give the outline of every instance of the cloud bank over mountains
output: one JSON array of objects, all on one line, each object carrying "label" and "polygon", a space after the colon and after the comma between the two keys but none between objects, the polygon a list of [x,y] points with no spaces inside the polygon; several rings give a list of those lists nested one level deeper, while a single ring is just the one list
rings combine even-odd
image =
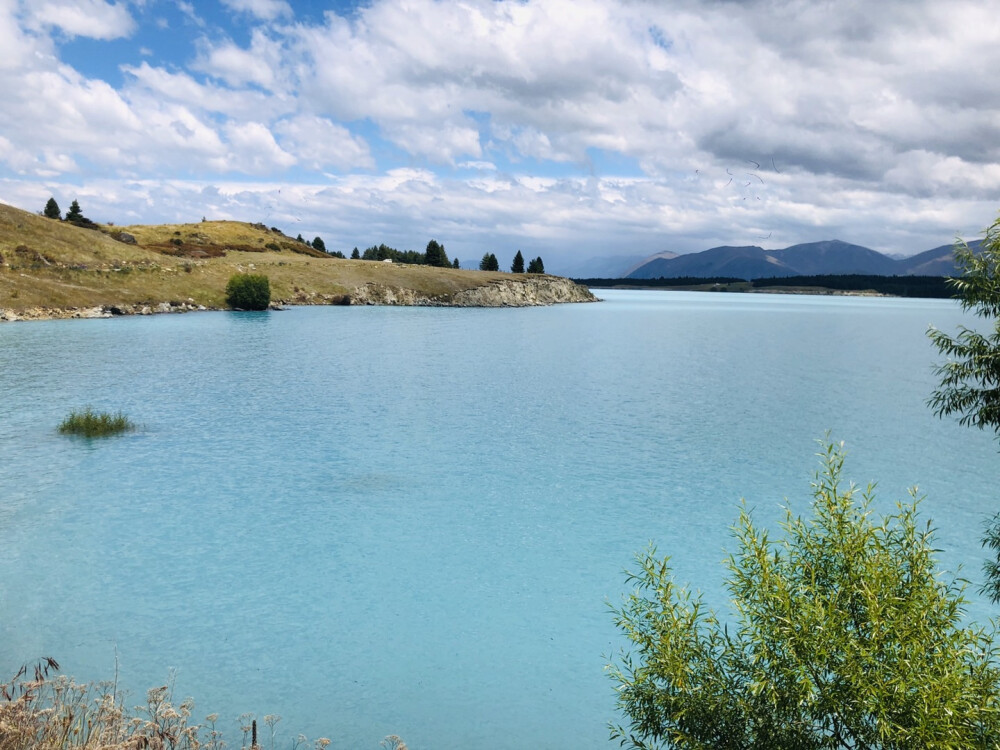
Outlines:
[{"label": "cloud bank over mountains", "polygon": [[227,218],[268,222],[295,233],[321,234],[332,250],[383,242],[417,249],[433,236],[470,263],[487,251],[512,256],[516,249],[550,258],[685,252],[721,244],[785,245],[836,237],[887,252],[917,252],[961,234],[972,237],[995,218],[1000,194],[1000,2],[889,1],[875,5],[852,2],[683,0],[668,4],[638,0],[465,0],[377,0],[361,5],[275,0],[221,0],[194,4],[172,0],[0,0],[0,200],[35,209],[51,194],[64,203],[78,197],[90,217],[122,223]]}]

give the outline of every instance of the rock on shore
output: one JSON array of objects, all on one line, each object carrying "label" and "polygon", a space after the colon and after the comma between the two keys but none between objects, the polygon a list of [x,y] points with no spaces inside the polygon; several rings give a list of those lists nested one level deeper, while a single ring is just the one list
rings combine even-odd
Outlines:
[{"label": "rock on shore", "polygon": [[521,307],[580,302],[593,302],[598,300],[587,287],[575,283],[566,278],[545,276],[498,280],[485,285],[447,295],[432,297],[420,295],[413,290],[374,283],[365,284],[350,295],[350,304],[470,307]]}]

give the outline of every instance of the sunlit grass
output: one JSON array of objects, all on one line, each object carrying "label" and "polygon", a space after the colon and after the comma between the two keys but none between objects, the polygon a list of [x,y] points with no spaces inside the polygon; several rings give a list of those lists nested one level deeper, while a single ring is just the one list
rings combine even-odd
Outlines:
[{"label": "sunlit grass", "polygon": [[114,414],[106,412],[96,412],[89,406],[82,411],[72,411],[59,426],[59,433],[77,435],[91,438],[109,436],[133,431],[137,428],[134,423],[120,411]]}]

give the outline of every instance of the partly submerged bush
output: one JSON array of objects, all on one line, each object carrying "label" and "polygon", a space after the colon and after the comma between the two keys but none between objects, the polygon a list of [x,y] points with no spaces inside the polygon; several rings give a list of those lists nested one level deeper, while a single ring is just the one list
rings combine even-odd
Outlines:
[{"label": "partly submerged bush", "polygon": [[270,302],[270,288],[268,276],[260,274],[235,274],[229,280],[226,290],[226,301],[231,308],[242,310],[266,310]]},{"label": "partly submerged bush", "polygon": [[59,425],[59,432],[66,434],[80,435],[87,437],[102,437],[135,430],[135,424],[120,411],[114,414],[103,412],[96,412],[89,406],[82,411],[72,411],[68,417]]}]

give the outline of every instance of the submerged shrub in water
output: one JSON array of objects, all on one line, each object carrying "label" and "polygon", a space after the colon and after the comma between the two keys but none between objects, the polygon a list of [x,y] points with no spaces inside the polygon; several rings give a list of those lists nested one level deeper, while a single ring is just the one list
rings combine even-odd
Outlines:
[{"label": "submerged shrub in water", "polygon": [[266,310],[270,302],[270,288],[268,276],[260,274],[235,274],[229,280],[226,290],[226,301],[230,308],[244,310]]},{"label": "submerged shrub in water", "polygon": [[135,430],[135,425],[120,411],[114,414],[103,412],[95,412],[91,407],[87,408],[80,412],[74,411],[59,425],[59,432],[66,434],[80,435],[86,437],[102,437]]}]

